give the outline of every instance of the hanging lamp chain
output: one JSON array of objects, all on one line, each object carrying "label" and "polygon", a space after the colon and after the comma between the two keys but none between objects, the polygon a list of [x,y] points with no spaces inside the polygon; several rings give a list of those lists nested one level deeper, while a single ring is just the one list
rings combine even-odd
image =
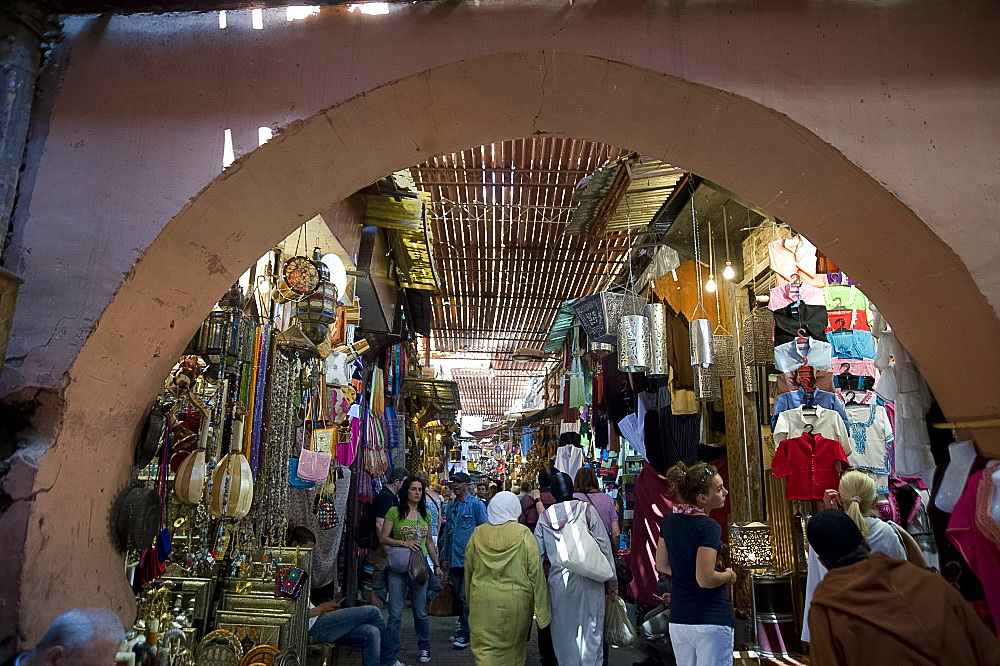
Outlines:
[{"label": "hanging lamp chain", "polygon": [[726,259],[727,265],[731,265],[731,258],[729,245],[728,240],[728,220],[726,208],[725,204],[723,204],[724,224],[724,238],[726,254]]},{"label": "hanging lamp chain", "polygon": [[692,314],[692,320],[699,309],[707,315],[703,302],[701,261],[699,237],[698,223],[696,214],[695,199],[695,194],[693,185],[689,185],[691,190],[690,199],[693,233],[695,268],[695,273],[697,288],[698,300],[696,308]]}]

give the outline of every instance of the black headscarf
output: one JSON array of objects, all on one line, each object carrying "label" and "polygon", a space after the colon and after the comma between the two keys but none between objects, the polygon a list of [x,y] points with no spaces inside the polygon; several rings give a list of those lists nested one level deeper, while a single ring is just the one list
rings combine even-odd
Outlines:
[{"label": "black headscarf", "polygon": [[574,489],[573,481],[568,474],[561,472],[554,474],[551,480],[550,490],[556,502],[563,502],[573,499]]}]

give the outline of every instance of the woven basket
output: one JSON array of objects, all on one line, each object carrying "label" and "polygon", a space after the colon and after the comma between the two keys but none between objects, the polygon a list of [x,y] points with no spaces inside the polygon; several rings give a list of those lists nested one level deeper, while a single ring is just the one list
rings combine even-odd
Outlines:
[{"label": "woven basket", "polygon": [[756,307],[744,321],[743,329],[745,338],[745,350],[746,363],[758,365],[766,365],[774,362],[774,320],[773,313],[765,307]]},{"label": "woven basket", "polygon": [[2,367],[5,357],[13,320],[14,311],[19,287],[24,281],[19,277],[0,267],[0,367]]}]

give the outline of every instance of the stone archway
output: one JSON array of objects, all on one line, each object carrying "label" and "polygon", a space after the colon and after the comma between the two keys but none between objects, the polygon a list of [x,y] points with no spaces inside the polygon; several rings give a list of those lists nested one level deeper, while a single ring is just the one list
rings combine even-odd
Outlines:
[{"label": "stone archway", "polygon": [[[132,597],[104,527],[111,498],[127,477],[131,455],[129,443],[141,413],[212,303],[254,259],[316,212],[387,173],[438,154],[496,140],[536,134],[606,141],[662,158],[711,179],[802,231],[836,261],[883,309],[918,362],[950,418],[996,413],[1000,408],[997,392],[970,393],[966,388],[970,375],[1000,376],[1000,324],[960,258],[890,192],[813,133],[781,114],[743,97],[628,64],[577,54],[531,52],[488,56],[445,65],[382,86],[285,127],[273,141],[243,157],[203,189],[163,229],[126,276],[72,364],[54,420],[53,445],[41,458],[34,484],[34,501],[22,519],[23,550],[15,551],[21,634],[30,641],[57,611],[76,605],[106,604],[127,615],[132,612]],[[939,352],[955,343],[946,326],[928,325],[927,303],[935,303],[934,320],[966,322],[966,346],[982,351],[975,368],[958,368]],[[934,266],[933,274],[914,275],[914,266]],[[891,253],[881,244],[890,232],[894,241]]]}]

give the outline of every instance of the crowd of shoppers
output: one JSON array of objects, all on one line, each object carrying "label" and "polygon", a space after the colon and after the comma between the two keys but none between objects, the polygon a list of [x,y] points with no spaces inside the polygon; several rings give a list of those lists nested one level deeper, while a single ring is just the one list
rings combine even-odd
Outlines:
[{"label": "crowd of shoppers", "polygon": [[[309,633],[314,640],[361,639],[366,647],[365,666],[395,665],[404,600],[411,601],[421,662],[430,661],[430,641],[425,603],[444,578],[449,582],[459,613],[454,636],[448,637],[455,649],[470,648],[477,664],[523,664],[533,619],[536,623],[542,666],[596,666],[607,663],[608,645],[603,641],[606,599],[617,594],[615,555],[621,531],[614,498],[601,491],[595,470],[583,466],[573,478],[550,467],[539,471],[537,489],[522,483],[519,494],[476,483],[465,473],[456,473],[438,493],[420,479],[391,476],[388,490],[395,500],[381,517],[379,533],[382,546],[418,552],[427,559],[429,576],[419,583],[393,567],[394,554],[386,552],[389,620],[384,624],[378,611],[318,606]],[[927,570],[919,546],[904,529],[875,515],[876,485],[868,473],[850,470],[841,477],[839,488],[826,491],[825,508],[808,522],[809,559],[803,640],[810,641],[811,664],[866,664],[889,660],[910,664],[976,663],[1000,666],[1000,643],[956,590],[939,573]],[[641,630],[650,656],[643,664],[710,666],[733,663],[734,617],[729,588],[738,576],[723,564],[722,526],[707,514],[726,505],[728,492],[717,469],[708,463],[678,463],[665,472],[673,507],[661,522],[655,557],[661,606],[645,616]]]}]

